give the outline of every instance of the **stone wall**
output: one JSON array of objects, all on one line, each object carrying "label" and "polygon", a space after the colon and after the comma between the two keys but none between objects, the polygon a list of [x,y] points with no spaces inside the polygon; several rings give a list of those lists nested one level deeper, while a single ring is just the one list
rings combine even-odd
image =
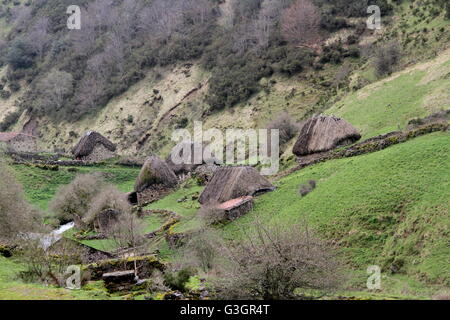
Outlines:
[{"label": "stone wall", "polygon": [[101,144],[97,144],[91,154],[83,158],[84,161],[95,162],[101,162],[101,161],[115,157],[116,155],[115,153],[109,150],[104,146]]},{"label": "stone wall", "polygon": [[23,135],[19,135],[7,142],[8,149],[15,152],[28,152],[32,153],[38,151],[36,138],[31,136]]}]

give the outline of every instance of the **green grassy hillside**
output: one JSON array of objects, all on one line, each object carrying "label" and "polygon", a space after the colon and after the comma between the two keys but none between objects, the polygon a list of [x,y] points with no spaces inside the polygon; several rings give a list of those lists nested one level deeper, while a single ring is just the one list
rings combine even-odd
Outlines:
[{"label": "green grassy hillside", "polygon": [[437,111],[450,108],[450,65],[450,50],[447,50],[437,58],[421,64],[415,65],[391,76],[350,94],[326,111],[326,113],[336,115],[345,119],[362,131],[363,139],[404,128],[408,121],[417,117],[423,117]]},{"label": "green grassy hillside", "polygon": [[[393,271],[407,274],[433,282],[449,284],[448,263],[450,262],[449,241],[450,220],[449,216],[450,200],[450,133],[434,133],[375,153],[347,159],[335,160],[304,169],[278,181],[276,191],[264,195],[257,199],[254,211],[225,228],[225,234],[232,238],[236,236],[236,229],[252,221],[256,216],[270,223],[280,223],[287,224],[301,221],[305,218],[326,237],[337,241],[352,266],[356,268],[364,268],[372,264],[382,265],[385,272]],[[311,179],[317,180],[317,188],[305,197],[301,197],[298,193],[299,186]]]},{"label": "green grassy hillside", "polygon": [[114,165],[107,165],[87,167],[62,167],[57,171],[53,171],[43,170],[37,167],[22,165],[14,165],[13,168],[19,181],[23,184],[28,200],[33,204],[44,210],[48,210],[48,205],[58,189],[63,185],[68,184],[74,179],[77,174],[84,174],[97,172],[102,174],[102,176],[106,181],[115,185],[123,192],[129,192],[133,190],[135,181],[141,168],[126,167]]},{"label": "green grassy hillside", "polygon": [[0,256],[0,300],[98,300],[109,299],[111,298],[102,287],[97,284],[93,283],[81,290],[70,290],[52,287],[36,284],[25,283],[18,279],[17,273],[24,269],[23,265],[19,262]]}]

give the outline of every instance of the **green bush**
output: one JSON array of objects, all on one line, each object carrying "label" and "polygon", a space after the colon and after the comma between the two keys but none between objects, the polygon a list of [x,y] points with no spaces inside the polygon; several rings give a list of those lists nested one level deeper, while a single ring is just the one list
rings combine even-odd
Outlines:
[{"label": "green bush", "polygon": [[170,271],[166,272],[164,276],[165,284],[171,288],[183,292],[187,291],[186,286],[187,282],[188,283],[191,276],[195,275],[195,270],[189,267],[187,267],[177,271],[170,272]]},{"label": "green bush", "polygon": [[34,61],[35,53],[30,45],[25,41],[21,39],[16,39],[18,40],[13,41],[7,55],[6,60],[9,65],[14,69],[21,69],[29,68],[33,65]]}]

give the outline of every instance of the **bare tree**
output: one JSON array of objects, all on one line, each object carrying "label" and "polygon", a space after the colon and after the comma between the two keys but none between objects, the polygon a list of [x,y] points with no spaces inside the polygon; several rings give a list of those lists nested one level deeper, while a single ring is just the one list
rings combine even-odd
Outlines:
[{"label": "bare tree", "polygon": [[[143,235],[143,225],[135,213],[128,211],[122,213],[119,217],[118,221],[113,225],[109,228],[107,232],[108,238],[112,239],[119,250],[124,250],[124,254],[127,254],[129,256],[138,256],[146,251],[145,245],[145,239]],[[136,261],[134,261],[134,266],[135,276],[138,276],[138,266]]]},{"label": "bare tree", "polygon": [[111,28],[116,35],[123,43],[127,43],[134,38],[138,30],[139,22],[139,15],[142,9],[141,2],[133,0],[125,0],[122,5],[115,24],[111,24]]},{"label": "bare tree", "polygon": [[82,12],[81,18],[82,32],[71,32],[70,37],[73,49],[76,54],[85,56],[89,56],[96,47],[97,45],[97,40],[113,26],[118,20],[118,11],[117,7],[113,5],[113,0],[98,0],[90,3],[86,10]]},{"label": "bare tree", "polygon": [[[100,217],[101,214],[107,211],[114,211],[117,215],[124,214],[128,214],[131,210],[131,206],[128,202],[125,195],[121,192],[113,185],[107,185],[102,189],[100,190],[95,198],[93,198],[89,206],[89,208],[83,220],[86,224],[92,228],[94,228],[95,220]],[[110,223],[112,224],[115,220],[111,219]]]},{"label": "bare tree", "polygon": [[320,21],[321,19],[319,11],[315,5],[313,4],[311,0],[298,0],[291,6],[283,11],[282,22],[281,26],[282,34],[286,40],[296,45],[310,48],[316,50],[318,45],[321,41],[320,26]]},{"label": "bare tree", "polygon": [[156,0],[151,2],[151,4],[143,9],[140,15],[140,19],[139,28],[142,33],[146,33],[148,37],[155,39],[165,39],[172,35],[172,34],[182,22],[183,13],[182,8],[183,8],[181,0],[168,1],[166,0]]},{"label": "bare tree", "polygon": [[15,241],[21,233],[39,230],[42,226],[40,219],[40,214],[38,210],[29,205],[25,199],[22,187],[15,179],[12,173],[0,158],[0,240],[9,243]]},{"label": "bare tree", "polygon": [[37,54],[39,58],[43,58],[45,50],[48,44],[51,39],[48,33],[49,21],[47,17],[43,17],[38,19],[34,25],[33,25],[31,30],[28,35],[28,41],[36,54]]},{"label": "bare tree", "polygon": [[205,24],[208,20],[210,18],[212,9],[211,5],[211,1],[205,0],[184,0],[182,4],[182,8],[185,18],[191,21],[195,25],[201,24]]},{"label": "bare tree", "polygon": [[63,71],[53,70],[37,83],[36,88],[39,93],[40,93],[39,97],[38,102],[42,110],[46,111],[51,109],[58,110],[62,107],[65,100],[68,97],[73,93],[73,78],[71,74]]},{"label": "bare tree", "polygon": [[380,77],[391,74],[393,72],[395,65],[399,62],[401,49],[399,44],[394,41],[387,44],[379,48],[377,52],[375,57],[374,64],[376,74]]},{"label": "bare tree", "polygon": [[257,19],[253,23],[253,33],[256,39],[257,46],[260,48],[266,48],[269,43],[270,37],[275,30],[280,20],[281,15],[283,10],[290,4],[290,0],[285,0],[273,1],[267,0],[262,3],[262,7],[259,13]]},{"label": "bare tree", "polygon": [[233,243],[228,246],[221,246],[219,256],[225,258],[218,266],[218,277],[214,281],[220,298],[233,299],[262,299],[266,300],[291,299],[307,297],[307,293],[301,290],[313,289],[326,291],[336,288],[341,281],[339,264],[336,260],[334,251],[323,241],[317,238],[307,226],[265,226],[258,221],[252,230],[243,232],[243,237],[239,242]]},{"label": "bare tree", "polygon": [[15,7],[11,9],[13,24],[14,29],[21,31],[28,23],[31,19],[32,15],[32,11],[31,7],[23,6],[18,6],[20,7]]},{"label": "bare tree", "polygon": [[65,285],[65,274],[69,266],[83,264],[83,258],[78,245],[74,242],[61,240],[56,243],[50,248],[43,248],[42,243],[40,238],[35,239],[25,238],[20,242],[21,252],[21,260],[25,266],[25,270],[19,272],[19,277],[28,282],[37,281],[62,287]]},{"label": "bare tree", "polygon": [[334,86],[339,89],[340,84],[343,83],[350,73],[351,69],[351,67],[349,63],[344,63],[340,68],[335,76],[333,83]]},{"label": "bare tree", "polygon": [[279,129],[280,144],[283,145],[291,139],[295,137],[295,136],[299,131],[300,126],[292,118],[286,111],[284,111],[278,115],[275,119],[268,124],[267,129],[271,130],[275,129]]}]

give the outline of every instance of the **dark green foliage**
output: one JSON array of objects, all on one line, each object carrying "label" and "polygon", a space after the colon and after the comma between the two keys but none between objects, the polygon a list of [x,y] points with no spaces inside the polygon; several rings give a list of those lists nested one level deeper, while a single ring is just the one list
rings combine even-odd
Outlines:
[{"label": "dark green foliage", "polygon": [[23,68],[21,69],[29,68],[33,65],[34,61],[35,53],[30,45],[25,41],[21,39],[16,39],[18,40],[13,41],[7,55],[6,60],[9,65],[14,69],[18,69]]},{"label": "dark green foliage", "polygon": [[328,0],[316,0],[317,3],[322,5],[329,10],[328,13],[332,15],[344,16],[351,17],[362,17],[367,16],[367,8],[371,5],[376,5],[380,7],[382,16],[390,15],[393,10],[392,4],[391,6],[387,0]]},{"label": "dark green foliage", "polygon": [[180,270],[172,272],[166,272],[164,276],[165,284],[171,288],[175,290],[180,290],[178,291],[185,292],[186,290],[186,285],[189,281],[190,277],[195,275],[195,271],[191,268],[184,268]]},{"label": "dark green foliage", "polygon": [[11,95],[11,92],[10,91],[1,89],[0,92],[0,98],[4,99],[8,99]]},{"label": "dark green foliage", "polygon": [[226,107],[230,107],[241,101],[244,101],[259,90],[259,86],[258,82],[262,77],[271,75],[273,71],[271,67],[267,65],[261,60],[254,57],[232,56],[226,59],[223,66],[216,68],[213,75],[210,80],[210,89],[207,101],[213,110],[219,110]]},{"label": "dark green foliage", "polygon": [[445,15],[446,19],[450,19],[450,2],[447,0],[434,0],[435,4],[437,5],[444,10],[446,14]]},{"label": "dark green foliage", "polygon": [[[12,112],[7,115],[0,124],[0,131],[7,131],[12,125],[16,123],[19,118],[20,118],[21,112],[17,111],[13,112]],[[0,91],[0,97],[2,94],[2,92],[4,93],[8,93],[5,98],[8,98],[10,94],[9,91],[5,91]]]},{"label": "dark green foliage", "polygon": [[11,82],[9,85],[9,87],[12,92],[16,92],[20,90],[20,84],[17,82]]},{"label": "dark green foliage", "polygon": [[289,75],[293,75],[302,71],[307,66],[311,65],[313,58],[309,51],[304,49],[294,48],[285,47],[285,56],[279,63],[275,64],[275,68],[279,68],[276,70]]},{"label": "dark green foliage", "polygon": [[321,19],[321,28],[322,28],[330,32],[334,32],[339,30],[345,28],[349,27],[349,24],[348,24],[346,19],[342,18],[340,18],[330,15],[323,15]]},{"label": "dark green foliage", "polygon": [[343,57],[344,57],[345,50],[342,45],[341,43],[335,43],[333,44],[324,48],[322,56],[320,58],[320,63],[332,63],[337,64],[341,62]]},{"label": "dark green foliage", "polygon": [[176,128],[179,129],[186,128],[188,124],[189,120],[187,119],[189,118],[183,117],[179,119],[178,119],[176,124]]}]

